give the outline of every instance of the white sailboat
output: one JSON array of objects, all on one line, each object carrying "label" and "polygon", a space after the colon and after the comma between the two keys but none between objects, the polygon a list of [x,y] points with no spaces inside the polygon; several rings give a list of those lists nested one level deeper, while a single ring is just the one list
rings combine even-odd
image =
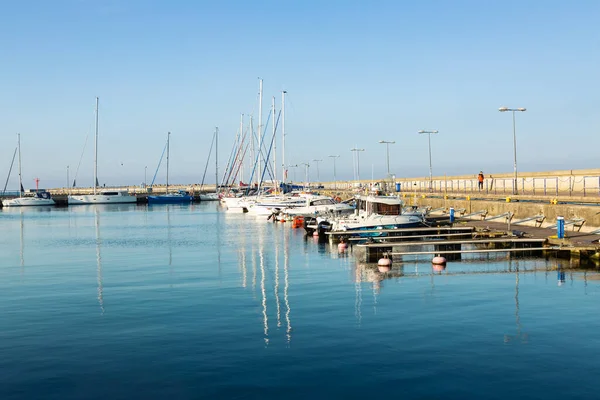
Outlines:
[{"label": "white sailboat", "polygon": [[99,99],[100,98],[96,97],[95,138],[95,148],[94,171],[94,181],[93,194],[87,195],[68,195],[68,205],[85,204],[107,204],[130,203],[136,203],[137,201],[136,196],[129,195],[127,191],[113,190],[98,191],[97,188],[97,170],[98,148],[98,109]]},{"label": "white sailboat", "polygon": [[36,206],[51,206],[55,205],[55,201],[51,198],[50,193],[46,192],[37,192],[32,196],[24,196],[24,192],[22,183],[21,160],[20,133],[18,135],[18,156],[19,178],[19,197],[14,199],[2,200],[2,205],[5,207]]}]

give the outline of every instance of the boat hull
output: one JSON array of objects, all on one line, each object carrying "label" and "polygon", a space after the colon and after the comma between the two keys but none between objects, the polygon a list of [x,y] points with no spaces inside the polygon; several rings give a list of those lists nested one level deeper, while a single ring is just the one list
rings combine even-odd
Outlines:
[{"label": "boat hull", "polygon": [[219,195],[215,193],[211,193],[213,194],[200,194],[199,197],[200,201],[219,201],[220,199]]},{"label": "boat hull", "polygon": [[54,206],[56,202],[52,199],[36,198],[30,198],[25,197],[21,198],[17,198],[5,200],[2,200],[2,207],[18,207],[39,206]]},{"label": "boat hull", "polygon": [[191,203],[193,200],[193,196],[189,195],[158,195],[154,196],[148,196],[148,204],[180,204]]},{"label": "boat hull", "polygon": [[68,196],[68,205],[89,204],[115,204],[132,203],[136,203],[138,199],[134,196],[128,195],[109,195],[98,194],[94,195],[80,195]]}]

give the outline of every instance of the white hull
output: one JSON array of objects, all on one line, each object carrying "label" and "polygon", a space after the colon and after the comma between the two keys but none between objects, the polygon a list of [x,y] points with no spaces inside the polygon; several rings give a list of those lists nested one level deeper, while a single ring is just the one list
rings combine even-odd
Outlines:
[{"label": "white hull", "polygon": [[109,204],[132,203],[137,203],[137,197],[126,194],[97,194],[95,195],[82,195],[68,196],[68,205],[89,204]]},{"label": "white hull", "polygon": [[305,207],[291,208],[283,210],[284,213],[290,216],[313,216],[316,214],[350,214],[354,212],[354,208],[346,204],[340,204],[333,205],[327,206],[328,205],[320,206],[309,206]]},{"label": "white hull", "polygon": [[423,222],[423,217],[415,215],[399,215],[395,216],[372,214],[368,216],[354,216],[347,218],[336,219],[332,221],[332,231],[343,231],[357,229],[371,229],[384,228],[417,226]]},{"label": "white hull", "polygon": [[200,201],[219,201],[220,199],[218,194],[216,193],[211,193],[207,194],[200,194],[199,197]]},{"label": "white hull", "polygon": [[33,206],[51,206],[55,205],[55,201],[53,199],[35,198],[24,197],[20,198],[16,198],[7,200],[2,200],[3,207],[12,207]]}]

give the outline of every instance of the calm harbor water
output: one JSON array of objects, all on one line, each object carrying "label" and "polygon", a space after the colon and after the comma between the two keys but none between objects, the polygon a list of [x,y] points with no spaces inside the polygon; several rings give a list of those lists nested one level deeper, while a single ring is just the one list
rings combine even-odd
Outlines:
[{"label": "calm harbor water", "polygon": [[433,272],[428,257],[394,264],[393,271],[384,275],[371,266],[358,264],[351,254],[338,254],[337,248],[304,237],[303,231],[242,214],[227,214],[214,203],[185,206],[85,206],[65,208],[0,210],[0,399],[261,398],[357,398],[389,396],[396,398],[477,398],[588,399],[597,397],[600,352],[599,273],[588,271],[557,272],[558,261],[507,257],[504,253],[488,257],[470,255],[462,261],[451,262],[443,273]]}]

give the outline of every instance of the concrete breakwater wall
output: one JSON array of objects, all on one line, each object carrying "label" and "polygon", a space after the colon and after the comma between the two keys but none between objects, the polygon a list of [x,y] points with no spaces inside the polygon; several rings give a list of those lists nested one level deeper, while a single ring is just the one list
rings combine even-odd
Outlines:
[{"label": "concrete breakwater wall", "polygon": [[[561,215],[567,221],[571,221],[584,219],[586,221],[581,228],[581,232],[589,232],[600,229],[600,207],[582,204],[556,204],[536,202],[514,201],[508,202],[504,199],[472,199],[463,197],[459,198],[449,197],[417,196],[404,194],[406,203],[421,206],[429,206],[434,209],[441,208],[448,209],[452,206],[455,210],[464,209],[466,215],[486,210],[488,218],[510,212],[514,214],[512,221],[524,219],[538,215],[542,215],[546,218],[541,226],[556,226],[556,218]],[[534,225],[536,221],[529,221],[525,225]],[[495,219],[494,222],[501,222],[505,219]],[[573,229],[573,225],[569,225],[568,229]],[[474,215],[475,219],[480,218]]]},{"label": "concrete breakwater wall", "polygon": [[[489,174],[484,171],[485,177],[482,190],[479,190],[477,177],[478,171],[471,175],[443,176],[423,177],[408,178],[396,177],[378,180],[385,191],[394,191],[397,183],[399,183],[401,192],[438,193],[481,193],[503,195],[510,195],[514,193],[514,174],[508,173]],[[600,169],[587,169],[585,170],[563,170],[539,172],[523,172],[518,174],[516,192],[520,195],[551,196],[558,197],[568,196],[581,197],[600,197]],[[359,181],[349,181],[327,182],[319,183],[329,189],[336,188],[342,190],[346,190],[360,186],[368,186],[372,184],[373,180],[363,180]]]}]

